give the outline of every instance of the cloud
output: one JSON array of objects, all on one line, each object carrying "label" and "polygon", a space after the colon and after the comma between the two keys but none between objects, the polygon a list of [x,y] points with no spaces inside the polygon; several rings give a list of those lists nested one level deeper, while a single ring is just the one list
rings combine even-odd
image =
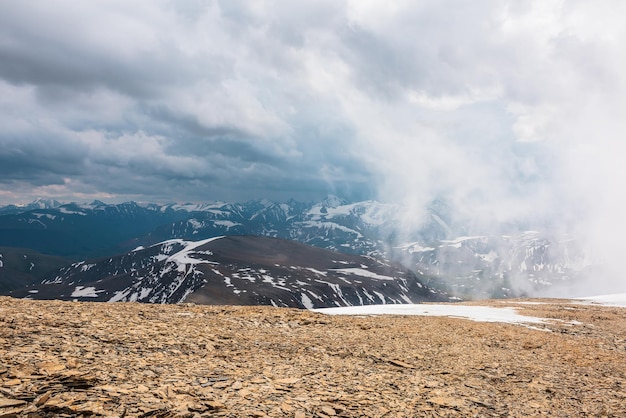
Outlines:
[{"label": "cloud", "polygon": [[[65,1],[38,5],[26,2],[21,4],[3,4],[0,52],[0,87],[13,95],[0,103],[7,129],[1,136],[4,184],[20,180],[20,188],[28,188],[27,178],[35,178],[33,186],[48,181],[54,185],[67,176],[100,194],[143,195],[147,199],[163,197],[163,184],[172,185],[170,191],[185,190],[188,195],[175,197],[201,201],[227,191],[231,198],[263,197],[267,190],[275,197],[323,195],[335,186],[329,183],[324,165],[353,165],[358,178],[362,172],[357,163],[335,153],[328,145],[343,138],[317,138],[307,130],[318,121],[317,131],[340,131],[311,113],[325,101],[308,95],[300,71],[299,55],[304,53],[302,44],[293,40],[300,22],[312,30],[334,12],[322,4],[281,10],[296,17],[285,24],[265,5],[261,7],[213,2],[196,7],[191,3],[143,2],[131,6],[120,2],[74,5]],[[333,182],[360,183],[361,179],[351,180],[349,168],[346,176]],[[107,183],[100,181],[102,173],[107,173]],[[134,189],[127,179],[134,178]]]}]

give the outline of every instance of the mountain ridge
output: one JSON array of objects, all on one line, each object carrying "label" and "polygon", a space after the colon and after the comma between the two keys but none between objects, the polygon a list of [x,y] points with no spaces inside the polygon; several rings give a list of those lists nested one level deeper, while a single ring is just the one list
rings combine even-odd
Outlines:
[{"label": "mountain ridge", "polygon": [[158,303],[194,302],[208,304],[263,305],[304,308],[347,306],[382,303],[414,303],[422,301],[450,301],[446,294],[425,285],[426,277],[417,275],[402,267],[372,257],[345,254],[277,238],[253,236],[212,237],[199,241],[170,240],[145,248],[138,248],[124,255],[86,262],[79,262],[63,268],[41,283],[11,292],[12,296],[33,299],[49,299],[112,302],[124,301]]},{"label": "mountain ridge", "polygon": [[160,204],[129,202],[118,204],[107,204],[99,201],[83,204],[72,203],[43,209],[23,207],[24,212],[0,212],[0,246],[25,247],[44,253],[66,257],[74,261],[122,254],[140,246],[147,247],[170,239],[201,240],[217,236],[255,235],[287,239],[322,248],[353,254],[376,256],[400,262],[414,272],[435,277],[439,287],[462,297],[507,297],[538,294],[557,285],[566,285],[581,279],[592,266],[578,242],[550,232],[535,232],[532,238],[522,226],[509,226],[505,234],[485,234],[471,230],[454,219],[451,208],[443,201],[434,201],[421,222],[406,222],[408,209],[400,205],[374,201],[348,202],[332,195],[320,201],[305,203],[292,200],[280,203],[267,200],[255,200],[243,203],[216,202],[180,204],[176,203]]}]

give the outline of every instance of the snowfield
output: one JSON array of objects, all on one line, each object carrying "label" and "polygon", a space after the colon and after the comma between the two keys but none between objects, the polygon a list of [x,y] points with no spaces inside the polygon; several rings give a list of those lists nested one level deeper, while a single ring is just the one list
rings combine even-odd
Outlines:
[{"label": "snowfield", "polygon": [[[408,315],[431,316],[442,316],[467,319],[480,322],[497,322],[523,325],[532,324],[544,324],[555,320],[528,316],[519,314],[515,308],[507,307],[471,306],[452,304],[410,304],[388,305],[374,305],[328,308],[312,309],[316,312],[332,315]],[[579,298],[572,303],[591,304],[597,304],[616,307],[626,307],[626,293]]]},{"label": "snowfield", "polygon": [[547,319],[520,315],[514,308],[506,307],[501,308],[484,306],[469,306],[453,304],[400,304],[392,305],[388,304],[386,305],[374,305],[328,308],[314,309],[313,311],[325,314],[334,315],[407,315],[430,316],[445,316],[457,318],[463,318],[480,322],[497,322],[517,324],[541,324],[549,322]]}]

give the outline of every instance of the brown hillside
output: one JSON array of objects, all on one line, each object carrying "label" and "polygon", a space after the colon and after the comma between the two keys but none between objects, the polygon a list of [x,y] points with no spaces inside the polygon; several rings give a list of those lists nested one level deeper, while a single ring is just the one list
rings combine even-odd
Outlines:
[{"label": "brown hillside", "polygon": [[538,305],[519,304],[514,301],[488,302],[496,306],[515,306],[522,314],[559,319],[542,330],[517,325],[475,322],[463,319],[435,317],[336,317],[286,308],[84,303],[0,299],[0,417],[87,416],[136,417],[213,416],[236,417],[286,417],[541,416],[626,416],[626,309],[575,305],[560,300]]}]

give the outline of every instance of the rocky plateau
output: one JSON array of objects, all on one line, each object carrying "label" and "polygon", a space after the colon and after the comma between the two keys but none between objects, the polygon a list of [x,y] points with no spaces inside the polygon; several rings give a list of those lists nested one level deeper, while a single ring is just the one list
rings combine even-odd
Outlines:
[{"label": "rocky plateau", "polygon": [[311,311],[267,306],[213,306],[189,304],[94,303],[29,300],[1,297],[0,308],[0,417],[322,417],[575,416],[623,417],[626,413],[626,325],[623,308],[579,304],[566,300],[507,300],[464,303],[514,308],[519,314],[549,319],[541,326],[479,322],[459,318],[412,316],[333,316]]}]

